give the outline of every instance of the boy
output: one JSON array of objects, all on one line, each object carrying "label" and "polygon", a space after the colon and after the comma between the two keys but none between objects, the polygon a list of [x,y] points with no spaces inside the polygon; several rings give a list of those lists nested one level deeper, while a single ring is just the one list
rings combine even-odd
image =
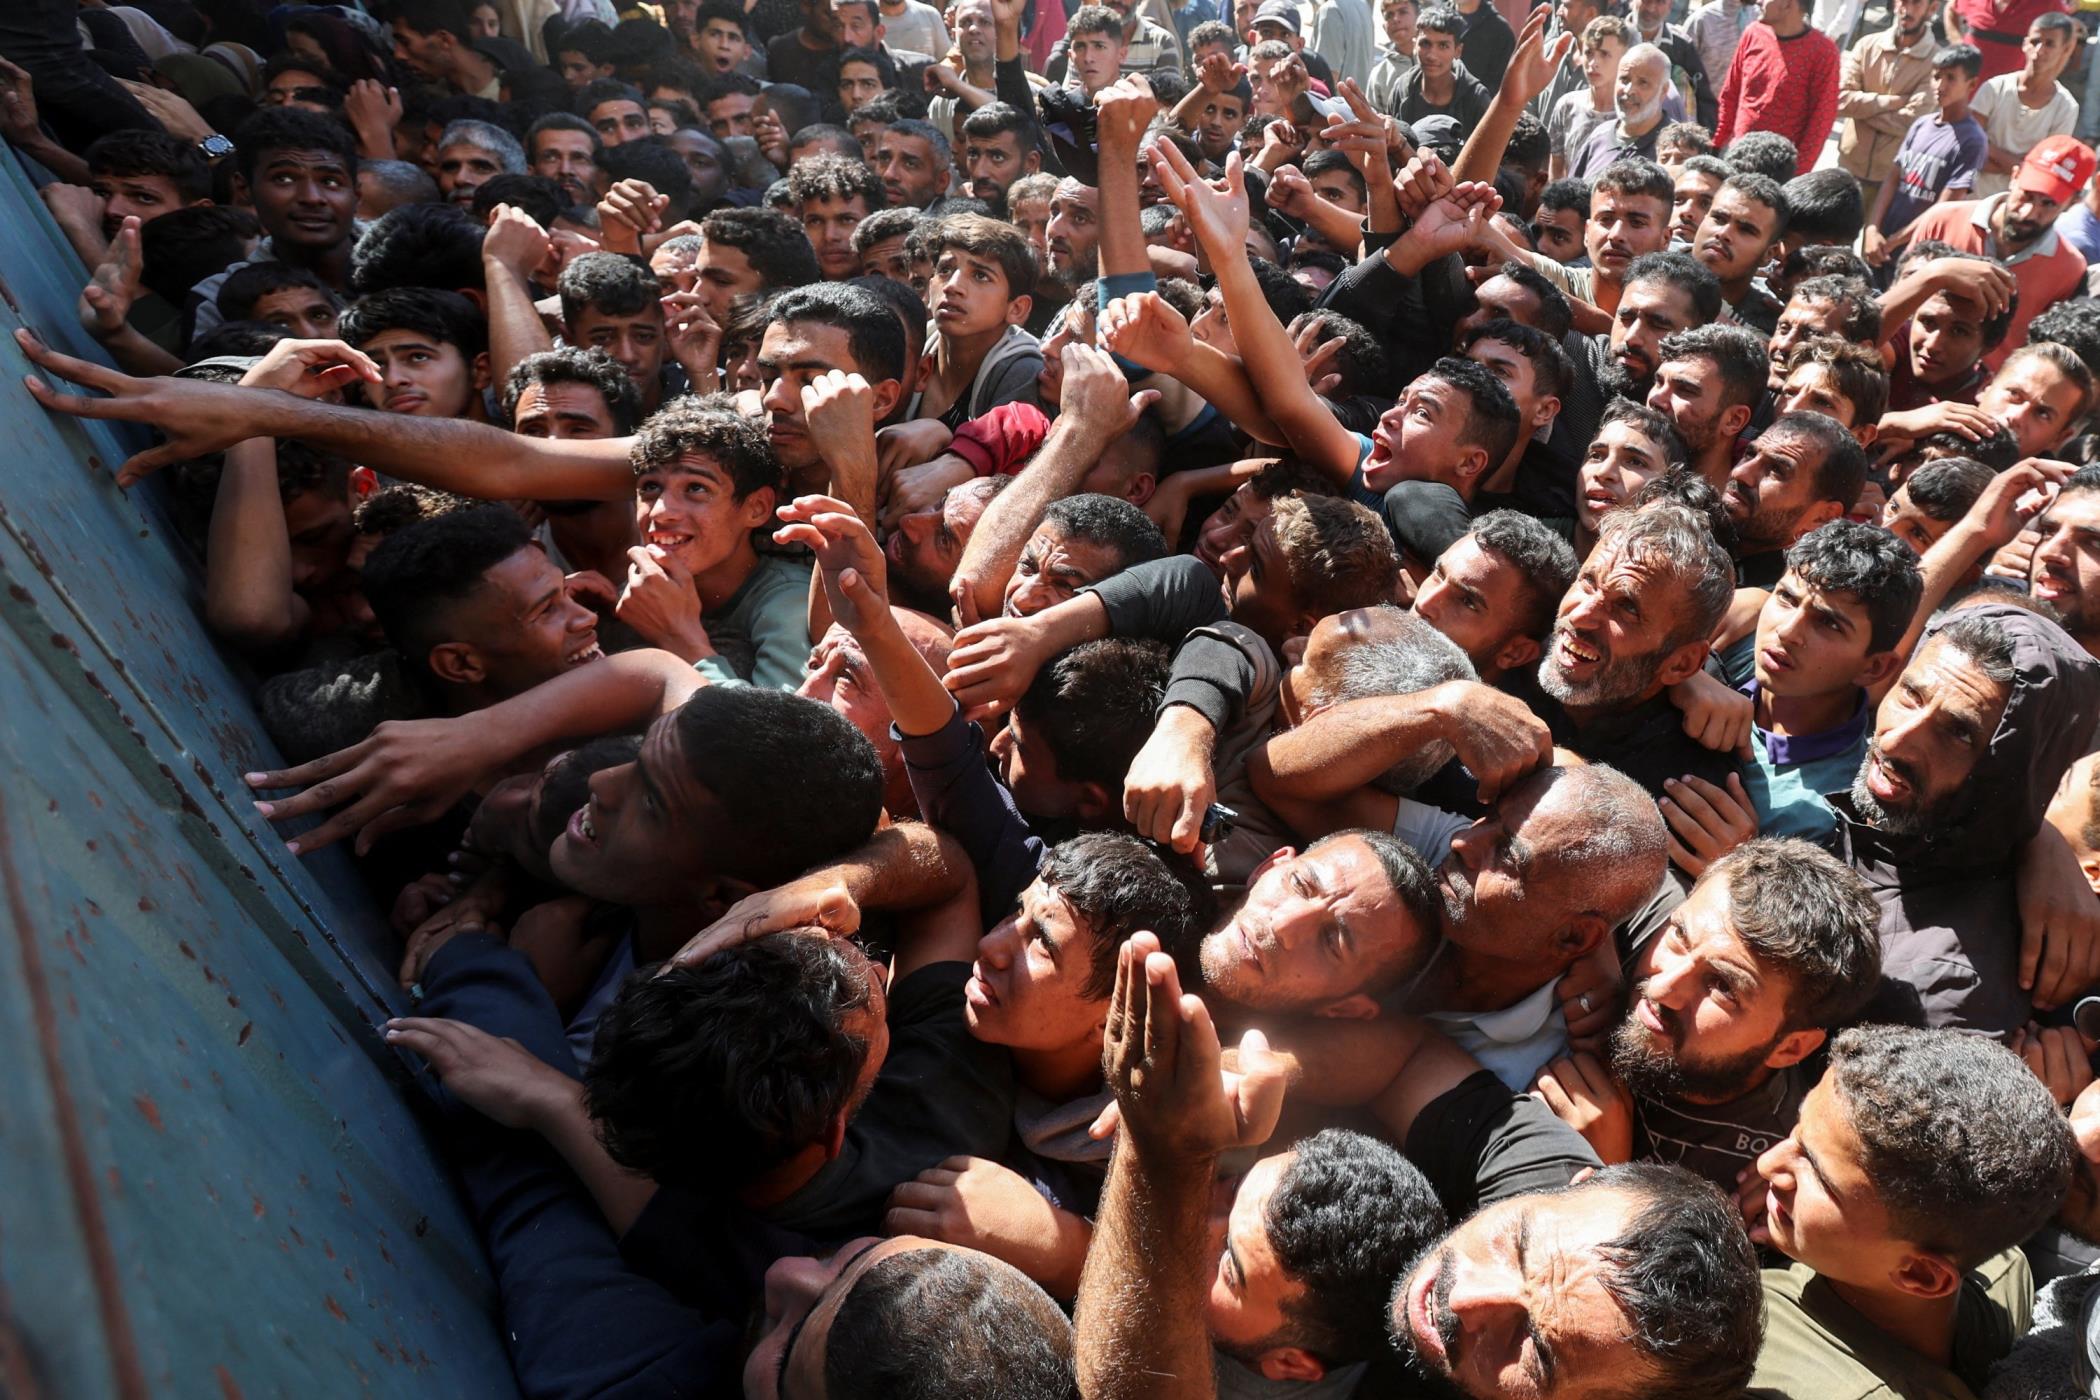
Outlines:
[{"label": "boy", "polygon": [[85,152],[90,188],[59,184],[41,191],[62,232],[89,269],[103,262],[125,216],[136,216],[143,226],[176,209],[210,204],[211,176],[208,164],[192,143],[158,131],[120,130],[97,139]]},{"label": "boy", "polygon": [[342,307],[333,292],[312,271],[275,262],[245,264],[235,269],[222,285],[216,299],[224,321],[259,321],[284,327],[295,338],[322,339],[335,338]]},{"label": "boy", "polygon": [[758,555],[752,533],[771,522],[783,479],[761,421],[742,417],[719,401],[688,398],[669,404],[646,423],[634,441],[635,513],[642,544],[628,551],[631,563],[616,615],[651,644],[682,658],[713,684],[742,684],[746,679],[716,650],[733,632],[755,651],[747,680],[757,686],[794,692],[802,683],[810,642],[807,612],[808,566],[780,555]]},{"label": "boy", "polygon": [[1869,263],[1879,267],[1909,239],[1918,217],[1935,204],[1969,197],[1989,150],[1987,134],[1968,109],[1980,82],[1982,55],[1974,45],[1955,44],[1934,55],[1931,84],[1936,111],[1913,121],[1896,156],[1894,168],[1878,194],[1863,235],[1863,252]]},{"label": "boy", "polygon": [[1602,14],[1585,25],[1581,35],[1581,71],[1588,86],[1563,93],[1548,115],[1547,128],[1551,143],[1550,178],[1557,181],[1568,176],[1571,158],[1583,149],[1591,134],[1601,125],[1615,119],[1614,90],[1620,61],[1632,41],[1626,20]]},{"label": "boy", "polygon": [[2032,1320],[2033,1277],[2019,1245],[2054,1213],[2067,1191],[2080,1151],[2047,1089],[2014,1054],[1997,1044],[1952,1031],[1873,1026],[1847,1030],[1833,1042],[1828,1071],[1803,1102],[1793,1134],[1758,1158],[1757,1171],[1765,1184],[1765,1220],[1752,1233],[1795,1261],[1790,1269],[1764,1271],[1767,1327],[1749,1393],[1787,1395],[1959,1394],[1982,1391],[1985,1374]]},{"label": "boy", "polygon": [[692,33],[691,46],[706,72],[717,76],[742,69],[752,52],[747,18],[742,6],[723,0],[710,0],[697,14]]},{"label": "boy", "polygon": [[811,157],[795,164],[788,178],[789,193],[825,280],[843,281],[863,274],[863,256],[856,248],[855,234],[859,224],[884,205],[884,189],[881,179],[864,163],[831,155]]},{"label": "boy", "polygon": [[1024,236],[1012,226],[974,213],[943,219],[933,233],[934,271],[926,300],[932,308],[934,333],[929,345],[929,366],[908,417],[938,419],[952,430],[1000,405],[1015,402],[1041,404],[1037,384],[1044,364],[1038,340],[1021,328],[1032,306],[1037,273],[1035,257]]},{"label": "boy", "polygon": [[1117,80],[1130,48],[1122,15],[1105,4],[1086,4],[1074,13],[1067,27],[1067,44],[1065,86],[1077,88],[1089,99]]},{"label": "boy", "polygon": [[[2004,341],[2018,309],[2017,291],[2009,295],[2005,308],[1994,317],[1980,300],[1952,288],[1933,291],[1908,321],[1893,328],[1886,342],[1894,352],[1888,405],[1891,412],[1902,413],[1940,403],[1973,404],[1990,378],[1985,356]],[[1921,245],[1905,257],[1905,264],[1935,254],[1934,245]]]},{"label": "boy", "polygon": [[1813,336],[1796,344],[1787,355],[1782,382],[1774,400],[1774,417],[1807,410],[1828,415],[1852,432],[1864,448],[1872,446],[1888,396],[1888,379],[1878,351],[1835,336]]},{"label": "boy", "polygon": [[655,411],[665,400],[666,331],[658,280],[643,262],[617,253],[594,252],[573,257],[561,273],[557,287],[561,302],[564,341],[573,346],[604,350],[627,373],[639,395],[643,417]]},{"label": "boy", "polygon": [[1927,549],[1963,517],[1995,475],[1990,468],[1968,457],[1941,457],[1918,466],[1890,495],[1881,514],[1881,525],[1913,549],[1922,558]]},{"label": "boy", "polygon": [[1797,836],[1828,845],[1835,831],[1835,816],[1822,794],[1847,788],[1867,748],[1868,695],[1899,671],[1905,659],[1900,647],[1923,588],[1916,554],[1888,530],[1842,519],[1823,526],[1798,540],[1786,554],[1786,571],[1762,605],[1757,622],[1752,678],[1742,687],[1753,703],[1753,758],[1744,768],[1744,785],[1756,813],[1761,836]]},{"label": "boy", "polygon": [[484,422],[489,418],[482,398],[490,383],[486,324],[476,306],[459,293],[423,288],[402,288],[372,294],[357,301],[341,319],[342,339],[377,362],[380,382],[366,385],[366,394],[373,406],[387,412]]},{"label": "boy", "polygon": [[845,50],[839,55],[836,88],[837,110],[850,113],[897,85],[896,65],[887,53],[877,48],[859,47]]},{"label": "boy", "polygon": [[1591,191],[1587,182],[1576,180],[1557,180],[1550,183],[1541,194],[1533,225],[1533,234],[1539,255],[1565,265],[1573,265],[1586,260],[1585,235],[1590,211]]}]

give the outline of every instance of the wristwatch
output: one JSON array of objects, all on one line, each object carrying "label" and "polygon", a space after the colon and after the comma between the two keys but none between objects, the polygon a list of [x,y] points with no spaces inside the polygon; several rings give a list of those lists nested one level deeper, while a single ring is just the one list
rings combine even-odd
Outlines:
[{"label": "wristwatch", "polygon": [[232,155],[236,148],[232,140],[222,134],[214,133],[197,142],[196,149],[209,160],[219,159]]}]

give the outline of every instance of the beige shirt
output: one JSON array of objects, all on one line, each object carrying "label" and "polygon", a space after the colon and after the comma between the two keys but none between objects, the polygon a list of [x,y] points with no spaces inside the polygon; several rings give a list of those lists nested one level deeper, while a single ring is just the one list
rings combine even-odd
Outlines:
[{"label": "beige shirt", "polygon": [[[2079,117],[2079,105],[2061,83],[2056,84],[2049,100],[2040,109],[2027,107],[2020,98],[2020,73],[2015,72],[1990,79],[1983,84],[1970,110],[1985,130],[1991,144],[2020,158],[2050,135],[2071,135]],[[1978,198],[2005,192],[2009,187],[2009,172],[1984,171],[1978,173],[1974,188]]]},{"label": "beige shirt", "polygon": [[1938,46],[1929,29],[1909,48],[1899,48],[1893,27],[1857,41],[1842,57],[1837,111],[1841,119],[1838,165],[1866,183],[1877,184],[1888,179],[1894,159],[1911,124],[1932,107],[1931,59]]}]

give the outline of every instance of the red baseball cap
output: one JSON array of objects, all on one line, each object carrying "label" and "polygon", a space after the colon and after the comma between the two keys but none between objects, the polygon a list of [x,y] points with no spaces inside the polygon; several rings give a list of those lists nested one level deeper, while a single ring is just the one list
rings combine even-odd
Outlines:
[{"label": "red baseball cap", "polygon": [[2036,145],[2018,165],[2010,183],[2021,190],[2042,195],[2058,203],[2070,203],[2091,179],[2100,160],[2091,148],[2068,136],[2053,135]]}]

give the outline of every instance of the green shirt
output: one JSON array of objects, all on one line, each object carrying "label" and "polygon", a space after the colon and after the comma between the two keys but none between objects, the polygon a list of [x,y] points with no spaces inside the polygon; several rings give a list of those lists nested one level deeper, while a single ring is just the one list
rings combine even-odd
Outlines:
[{"label": "green shirt", "polygon": [[[756,652],[749,683],[766,688],[794,690],[800,687],[811,645],[808,633],[807,602],[811,566],[807,561],[771,554],[759,556],[759,564],[723,606],[702,616],[702,624],[712,630],[719,625],[749,638]],[[744,680],[718,655],[697,661],[695,669],[712,684],[742,684]]]},{"label": "green shirt", "polygon": [[1763,1271],[1767,1333],[1747,1395],[1773,1400],[1971,1400],[1991,1367],[2031,1325],[2035,1284],[2025,1256],[2016,1248],[1990,1258],[1965,1277],[1953,1330],[1953,1367],[1943,1367],[1882,1333],[1805,1264]]}]

